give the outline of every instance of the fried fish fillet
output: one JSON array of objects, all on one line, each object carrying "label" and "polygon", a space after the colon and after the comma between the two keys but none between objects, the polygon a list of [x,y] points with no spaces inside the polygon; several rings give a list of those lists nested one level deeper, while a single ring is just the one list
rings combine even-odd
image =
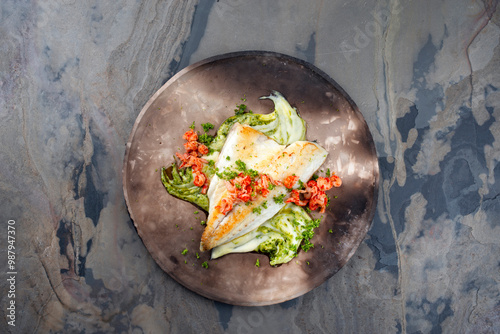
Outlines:
[{"label": "fried fish fillet", "polygon": [[[239,160],[245,163],[248,169],[252,169],[262,174],[266,174],[276,181],[283,181],[287,176],[296,175],[303,182],[308,181],[316,170],[322,165],[328,152],[316,143],[305,141],[297,141],[287,146],[279,144],[262,133],[246,125],[235,123],[231,129],[217,161],[216,166],[219,170],[229,167]],[[224,214],[220,209],[222,200],[228,197],[229,193],[226,187],[226,181],[215,175],[212,179],[207,194],[209,198],[209,214],[206,227],[201,239],[200,250],[205,251],[226,243],[255,229],[271,218],[283,207],[286,203],[276,203],[272,198],[288,193],[284,186],[275,186],[266,197],[259,195],[253,201],[245,203],[241,202],[235,203],[231,211]]]}]

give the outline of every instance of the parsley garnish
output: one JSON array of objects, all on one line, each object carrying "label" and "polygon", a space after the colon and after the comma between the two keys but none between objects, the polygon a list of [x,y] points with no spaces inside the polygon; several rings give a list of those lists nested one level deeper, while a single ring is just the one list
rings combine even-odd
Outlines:
[{"label": "parsley garnish", "polygon": [[190,125],[189,129],[190,127],[193,131],[195,128],[195,121],[193,121],[194,122]]},{"label": "parsley garnish", "polygon": [[221,173],[222,172],[216,172],[217,176],[222,179],[226,180],[230,180],[233,179],[238,176],[238,172],[234,171],[231,171],[226,169],[225,171]]},{"label": "parsley garnish", "polygon": [[254,178],[258,176],[259,174],[258,172],[252,169],[248,169],[250,170],[247,170],[248,175],[250,175],[250,177]]},{"label": "parsley garnish", "polygon": [[211,144],[214,139],[214,137],[205,133],[200,135],[199,134],[198,141],[201,142],[203,144],[207,145]]},{"label": "parsley garnish", "polygon": [[246,165],[243,161],[239,160],[238,159],[235,163],[237,167],[238,170],[245,172],[246,170]]},{"label": "parsley garnish", "polygon": [[329,177],[331,176],[331,172],[329,168],[328,168],[326,172],[326,176]]},{"label": "parsley garnish", "polygon": [[282,204],[285,196],[285,194],[282,194],[278,196],[274,196],[273,198],[274,202],[278,204]]},{"label": "parsley garnish", "polygon": [[252,209],[252,212],[257,214],[261,214],[261,207],[256,207]]},{"label": "parsley garnish", "polygon": [[202,125],[204,132],[208,132],[209,130],[214,128],[214,125],[208,122],[207,123],[203,123]]},{"label": "parsley garnish", "polygon": [[320,219],[315,219],[309,221],[306,226],[306,229],[302,232],[302,236],[304,239],[303,243],[301,247],[306,253],[310,248],[314,247],[314,245],[310,241],[314,235],[314,229],[319,226],[320,222]]},{"label": "parsley garnish", "polygon": [[256,267],[260,267],[260,264],[259,259],[257,259],[255,265]]},{"label": "parsley garnish", "polygon": [[202,267],[208,269],[208,262],[206,261],[202,263]]},{"label": "parsley garnish", "polygon": [[265,201],[260,205],[265,209],[269,208],[267,206],[267,201]]},{"label": "parsley garnish", "polygon": [[247,111],[247,106],[244,104],[239,104],[241,105],[236,105],[237,109],[233,110],[235,111],[235,115],[241,115],[248,112],[249,113],[253,112],[250,110]]},{"label": "parsley garnish", "polygon": [[182,255],[186,255],[188,253],[188,249],[187,248],[185,249],[181,252]]},{"label": "parsley garnish", "polygon": [[306,253],[309,249],[314,247],[314,243],[313,245],[308,239],[304,239],[304,241],[301,247]]}]

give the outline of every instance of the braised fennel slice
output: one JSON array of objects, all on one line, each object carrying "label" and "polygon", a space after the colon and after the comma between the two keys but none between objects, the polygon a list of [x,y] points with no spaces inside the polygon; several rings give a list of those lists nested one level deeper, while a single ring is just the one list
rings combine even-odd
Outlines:
[{"label": "braised fennel slice", "polygon": [[168,169],[164,167],[161,170],[161,178],[162,182],[169,194],[192,203],[198,206],[203,210],[208,211],[209,205],[208,197],[201,193],[201,188],[194,185],[193,181],[194,179],[191,167],[189,167],[178,170],[175,163],[173,163],[170,170],[172,176],[169,177]]},{"label": "braised fennel slice", "polygon": [[256,114],[245,112],[231,117],[224,121],[217,131],[217,135],[209,146],[209,148],[215,151],[221,151],[228,133],[233,124],[237,122],[241,124],[246,124],[270,137],[282,145],[287,145],[300,140],[305,140],[306,136],[306,126],[305,122],[298,114],[295,108],[291,107],[287,100],[277,91],[273,91],[270,96],[262,97],[260,99],[270,99],[275,103],[275,108],[273,112],[268,114]]},{"label": "braised fennel slice", "polygon": [[270,259],[270,265],[276,265],[286,263],[296,257],[303,239],[304,241],[302,247],[305,252],[312,246],[309,240],[314,234],[313,230],[319,225],[319,220],[313,220],[303,208],[288,202],[288,204],[273,217],[256,229],[225,244],[215,247],[212,251],[212,259],[217,258],[230,253],[241,253],[255,251],[268,254]]}]

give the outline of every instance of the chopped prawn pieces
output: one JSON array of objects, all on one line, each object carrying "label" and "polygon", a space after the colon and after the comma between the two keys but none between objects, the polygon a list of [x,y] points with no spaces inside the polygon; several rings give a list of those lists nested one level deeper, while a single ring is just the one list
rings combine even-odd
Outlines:
[{"label": "chopped prawn pieces", "polygon": [[331,189],[333,187],[340,187],[342,184],[340,177],[335,174],[328,178],[323,177],[319,177],[317,180],[316,179],[319,190],[324,191]]},{"label": "chopped prawn pieces", "polygon": [[[341,179],[338,176],[334,175],[328,178],[320,177],[316,180],[312,180],[308,181],[304,190],[293,190],[290,197],[285,202],[290,202],[300,206],[308,206],[311,211],[319,210],[320,213],[324,213],[328,204],[328,198],[325,192],[333,187],[340,187],[342,183]],[[285,179],[285,185],[289,180]]]},{"label": "chopped prawn pieces", "polygon": [[207,179],[204,173],[200,171],[195,170],[194,172],[193,170],[194,181],[193,179],[193,184],[198,187],[202,187],[205,183]]},{"label": "chopped prawn pieces", "polygon": [[202,144],[197,141],[198,137],[197,133],[191,129],[184,133],[183,137],[186,141],[183,145],[186,152],[182,154],[176,151],[176,155],[181,162],[179,168],[186,168],[191,167],[193,176],[193,184],[196,186],[201,188],[201,193],[205,195],[208,189],[209,181],[206,175],[202,172],[204,164],[208,164],[208,161],[200,157],[208,152],[208,148]]},{"label": "chopped prawn pieces", "polygon": [[188,142],[184,143],[184,148],[185,148],[187,152],[196,151],[198,151],[199,145],[200,144],[196,141],[186,141]]},{"label": "chopped prawn pieces", "polygon": [[319,208],[320,209],[319,213],[324,213],[327,205],[328,203],[328,198],[324,192],[320,192],[313,196],[309,201],[309,209],[313,211],[318,209]]},{"label": "chopped prawn pieces", "polygon": [[222,212],[220,213],[224,214],[232,210],[233,206],[233,200],[230,198],[223,198],[220,205],[215,208],[217,208]]},{"label": "chopped prawn pieces", "polygon": [[291,196],[286,200],[286,203],[293,203],[299,206],[305,206],[309,203],[308,202],[307,200],[301,200],[300,197],[300,193],[298,190],[294,190],[291,192]]},{"label": "chopped prawn pieces", "polygon": [[184,133],[183,138],[184,139],[188,141],[196,141],[198,140],[198,136],[196,132],[192,129],[191,129]]},{"label": "chopped prawn pieces", "polygon": [[294,188],[293,187],[299,179],[299,176],[293,175],[289,175],[291,176],[286,177],[284,181],[283,180],[283,184],[286,188],[290,189]]},{"label": "chopped prawn pieces", "polygon": [[209,150],[207,146],[203,144],[199,144],[197,148],[199,154],[203,155],[207,155],[209,152]]},{"label": "chopped prawn pieces", "polygon": [[208,162],[205,159],[199,158],[195,156],[185,153],[181,155],[180,153],[176,152],[176,156],[180,159],[182,163],[179,167],[179,168],[188,167],[192,167],[194,171],[195,170],[201,171],[203,167],[203,164]]}]

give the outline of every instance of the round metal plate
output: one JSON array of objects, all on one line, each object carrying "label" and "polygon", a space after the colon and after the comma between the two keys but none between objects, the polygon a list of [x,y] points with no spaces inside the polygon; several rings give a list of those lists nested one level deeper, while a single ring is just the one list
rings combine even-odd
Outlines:
[{"label": "round metal plate", "polygon": [[[161,268],[177,281],[189,289],[208,298],[235,305],[267,305],[286,301],[301,295],[320,285],[339,270],[353,254],[369,229],[375,211],[378,187],[378,161],[372,137],[362,115],[354,103],[338,84],[311,64],[282,54],[257,51],[250,51],[217,56],[189,66],[174,76],[150,99],[138,116],[127,144],[123,172],[124,193],[130,215],[147,249]],[[343,186],[327,192],[333,198],[312,241],[315,247],[307,252],[301,251],[295,260],[277,267],[270,267],[267,255],[254,253],[232,254],[211,261],[209,252],[201,253],[198,248],[203,228],[199,221],[206,219],[206,214],[191,204],[169,195],[160,181],[160,168],[171,164],[175,153],[183,147],[182,135],[195,120],[198,131],[202,123],[210,122],[217,127],[228,117],[232,115],[237,104],[244,103],[255,113],[270,113],[274,108],[271,100],[259,100],[259,97],[269,95],[272,90],[278,90],[295,107],[308,124],[307,140],[315,140],[329,151],[329,156],[321,169],[334,171],[343,179]],[[255,265],[257,258],[260,262],[260,268]],[[184,249],[189,250],[186,255],[181,254]],[[208,260],[208,268],[201,267]]]}]

